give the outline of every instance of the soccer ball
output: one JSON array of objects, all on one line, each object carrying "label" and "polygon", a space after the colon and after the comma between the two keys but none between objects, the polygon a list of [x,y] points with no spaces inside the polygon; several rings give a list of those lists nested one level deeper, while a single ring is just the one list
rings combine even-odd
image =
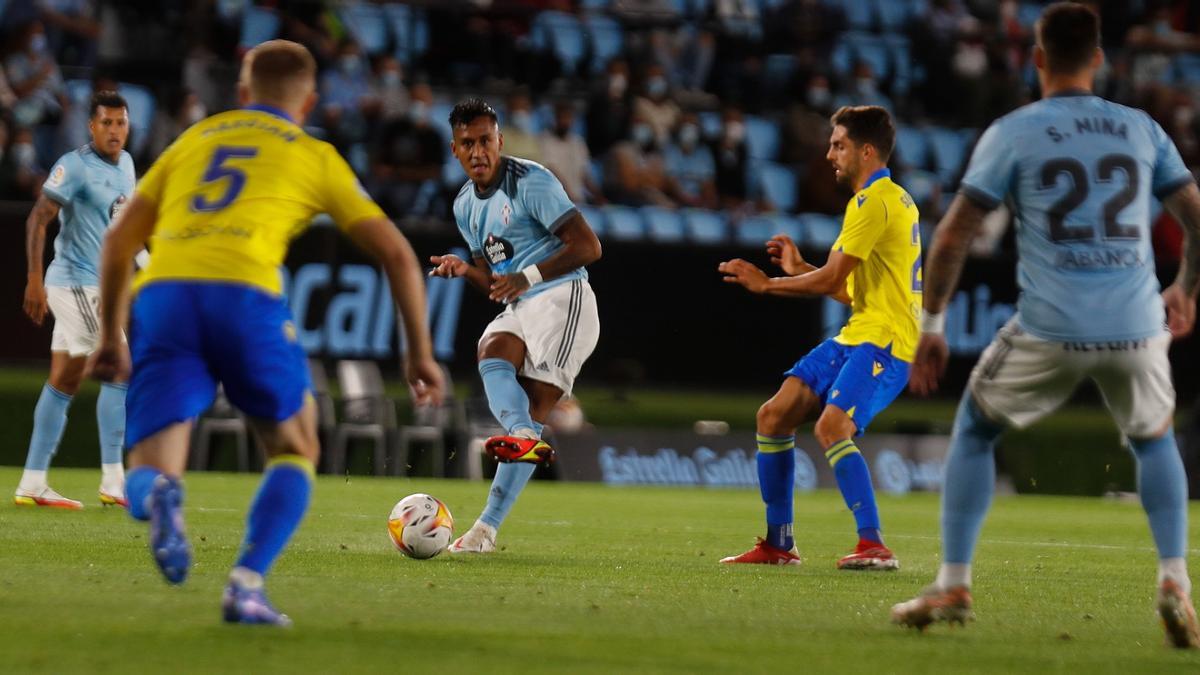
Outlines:
[{"label": "soccer ball", "polygon": [[419,493],[406,496],[394,506],[389,517],[388,529],[391,540],[397,549],[406,556],[416,559],[429,559],[441,553],[450,543],[453,531],[453,519],[445,503],[427,494]]}]

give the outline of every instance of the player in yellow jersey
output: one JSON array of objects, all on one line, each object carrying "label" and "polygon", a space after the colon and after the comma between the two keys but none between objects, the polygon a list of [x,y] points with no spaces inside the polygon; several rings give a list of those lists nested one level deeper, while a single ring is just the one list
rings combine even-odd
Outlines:
[{"label": "player in yellow jersey", "polygon": [[854,552],[838,560],[838,569],[895,570],[900,563],[882,541],[878,511],[867,464],[852,439],[864,432],[871,419],[894,400],[906,383],[917,340],[921,287],[921,252],[918,211],[908,193],[892,181],[886,165],[894,145],[895,131],[889,113],[880,107],[842,107],[830,118],[834,128],[827,157],[835,169],[838,181],[854,189],[840,233],[823,267],[806,264],[793,241],[779,234],[766,245],[773,262],[781,266],[787,276],[772,278],[746,260],[734,259],[718,266],[727,282],[738,283],[752,292],[786,296],[829,296],[852,307],[852,315],[837,337],[825,341],[792,367],[777,394],[760,407],[757,417],[758,469],[761,494],[766,505],[767,535],[745,554],[723,559],[724,563],[800,564],[793,537],[794,433],[798,426],[815,418],[815,434],[826,455],[848,507],[854,513],[859,539]]},{"label": "player in yellow jersey", "polygon": [[[407,376],[417,402],[440,401],[442,382],[427,330],[423,279],[417,258],[405,239],[364,192],[346,162],[327,144],[307,136],[298,124],[315,105],[315,62],[304,46],[277,39],[254,48],[244,58],[238,88],[242,109],[216,115],[191,127],[156,161],[107,235],[101,256],[100,305],[101,342],[92,369],[97,378],[109,380],[127,371],[120,333],[128,319],[133,367],[127,402],[128,498],[131,516],[150,521],[150,550],[168,583],[182,583],[191,563],[191,549],[184,532],[181,483],[193,420],[212,403],[219,382],[232,402],[249,416],[271,460],[249,513],[247,534],[222,600],[226,622],[289,625],[291,620],[271,607],[263,588],[264,577],[305,514],[319,448],[306,359],[281,292],[280,268],[289,243],[318,213],[328,213],[348,237],[382,262],[408,334]],[[133,256],[148,239],[154,254],[134,285],[136,296],[130,309],[128,299]]]}]

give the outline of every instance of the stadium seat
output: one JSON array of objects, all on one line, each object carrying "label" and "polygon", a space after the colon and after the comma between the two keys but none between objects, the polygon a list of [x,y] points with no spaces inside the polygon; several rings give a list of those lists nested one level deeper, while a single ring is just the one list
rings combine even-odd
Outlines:
[{"label": "stadium seat", "polygon": [[709,139],[714,139],[720,136],[722,129],[722,121],[720,113],[713,111],[705,111],[698,114],[700,125],[704,136]]},{"label": "stadium seat", "polygon": [[397,60],[406,65],[410,64],[426,52],[428,48],[429,36],[429,28],[427,19],[423,11],[403,4],[393,3],[385,3],[382,9],[395,44],[394,55]]},{"label": "stadium seat", "polygon": [[791,168],[784,165],[765,161],[759,161],[754,163],[752,171],[757,175],[757,182],[764,197],[777,209],[785,212],[794,210],[797,202],[797,179],[795,173]]},{"label": "stadium seat", "polygon": [[429,107],[430,122],[432,126],[442,137],[447,146],[453,140],[452,135],[452,131],[448,123],[449,116],[455,104],[447,101],[436,99]]},{"label": "stadium seat", "polygon": [[769,119],[753,115],[746,115],[744,119],[746,131],[747,152],[751,159],[772,160],[777,156],[780,143],[780,132],[775,122]]},{"label": "stadium seat", "polygon": [[799,215],[800,224],[804,232],[804,240],[811,248],[826,249],[831,248],[840,233],[841,226],[839,218],[823,214],[809,213]]},{"label": "stadium seat", "polygon": [[1180,84],[1194,87],[1200,84],[1200,55],[1184,53],[1176,56],[1173,63],[1175,80]]},{"label": "stadium seat", "polygon": [[913,17],[913,8],[907,0],[873,0],[874,9],[880,25],[884,32],[903,32],[907,27],[909,22]]},{"label": "stadium seat", "polygon": [[901,163],[911,168],[924,169],[929,166],[929,142],[927,136],[920,130],[909,126],[899,125],[896,131],[896,142],[895,149]]},{"label": "stadium seat", "polygon": [[915,79],[910,42],[906,36],[893,34],[883,35],[883,41],[888,52],[891,71],[891,92],[895,95],[904,95],[909,92]]},{"label": "stadium seat", "polygon": [[619,241],[640,241],[645,238],[646,228],[642,217],[637,210],[629,207],[610,205],[603,208],[605,216],[605,231],[609,238]]},{"label": "stadium seat", "polygon": [[80,79],[67,80],[64,84],[68,99],[73,105],[78,106],[86,107],[92,94],[93,86],[91,81]]},{"label": "stadium seat", "polygon": [[345,473],[347,453],[351,440],[365,440],[372,442],[373,474],[385,476],[387,459],[396,429],[396,413],[394,403],[386,394],[381,373],[376,362],[365,360],[342,360],[337,363],[337,375],[342,401],[342,419],[335,431],[328,464],[332,474],[341,475]]},{"label": "stadium seat", "polygon": [[140,85],[120,83],[118,89],[120,95],[124,97],[129,107],[131,133],[130,140],[130,154],[139,155],[149,140],[153,121],[155,117],[156,99],[149,89]]},{"label": "stadium seat", "polygon": [[[845,38],[850,42],[856,61],[866,62],[871,68],[877,80],[882,83],[887,81],[892,71],[888,44],[880,37],[869,34],[852,34],[848,33]],[[855,4],[860,4],[859,0],[855,0]]]},{"label": "stadium seat", "polygon": [[580,9],[591,12],[594,11],[602,11],[607,10],[610,4],[611,0],[580,0],[579,5]]},{"label": "stadium seat", "polygon": [[447,434],[454,434],[457,438],[460,421],[465,426],[465,407],[462,401],[456,398],[451,374],[444,364],[440,364],[442,372],[445,396],[441,405],[435,406],[429,405],[413,406],[410,424],[399,425],[396,432],[396,441],[388,458],[387,471],[388,475],[396,476],[409,475],[403,468],[411,469],[419,463],[413,451],[418,445],[429,454],[432,477],[441,478],[445,476],[445,468],[448,457],[446,442]]},{"label": "stadium seat", "polygon": [[579,21],[574,15],[557,11],[543,11],[536,16],[530,30],[534,46],[538,48],[552,53],[566,72],[571,73],[576,71],[585,54],[585,45],[583,29]]},{"label": "stadium seat", "polygon": [[688,208],[682,212],[689,240],[693,243],[705,245],[721,245],[726,243],[729,237],[728,224],[724,215],[720,212],[703,209]]},{"label": "stadium seat", "polygon": [[933,127],[926,131],[935,170],[945,187],[949,187],[956,177],[963,164],[969,140],[968,136],[970,132],[938,127]]},{"label": "stadium seat", "polygon": [[388,25],[382,8],[378,5],[365,2],[357,2],[345,5],[338,12],[339,17],[345,27],[353,38],[367,54],[374,55],[381,53],[386,49],[389,37],[388,32]]},{"label": "stadium seat", "polygon": [[875,4],[861,0],[842,0],[839,4],[843,12],[849,27],[853,30],[865,31],[873,29],[875,22]]},{"label": "stadium seat", "polygon": [[767,91],[782,95],[792,83],[794,77],[799,68],[797,57],[791,54],[771,54],[766,57],[764,64],[764,84]]},{"label": "stadium seat", "polygon": [[468,179],[467,173],[463,170],[461,164],[454,155],[448,155],[442,167],[442,183],[445,188],[457,192]]},{"label": "stadium seat", "polygon": [[604,237],[605,232],[606,220],[604,211],[594,206],[586,204],[578,204],[577,207],[587,223],[598,237]]},{"label": "stadium seat", "polygon": [[749,248],[762,249],[770,238],[777,234],[785,234],[794,240],[800,247],[805,244],[804,232],[798,220],[789,215],[775,213],[758,215],[747,218],[735,226],[734,230],[737,243]]},{"label": "stadium seat", "polygon": [[1030,1],[1022,1],[1018,7],[1017,20],[1023,26],[1028,29],[1032,29],[1044,9],[1043,3]]},{"label": "stadium seat", "polygon": [[668,243],[672,244],[681,243],[685,240],[685,233],[684,224],[678,211],[656,206],[647,206],[639,209],[646,226],[648,239],[656,243]]},{"label": "stadium seat", "polygon": [[278,37],[281,20],[277,13],[272,9],[254,6],[248,6],[242,15],[241,34],[238,47],[242,50],[248,50],[261,43]]},{"label": "stadium seat", "polygon": [[621,54],[624,46],[624,36],[621,26],[615,19],[604,15],[588,14],[583,21],[588,35],[591,55],[590,67],[593,73],[598,73],[604,70],[608,62],[613,58]]},{"label": "stadium seat", "polygon": [[921,210],[927,210],[930,204],[930,200],[934,195],[941,182],[937,175],[930,172],[918,169],[913,169],[903,173],[901,179],[902,185],[913,199]]},{"label": "stadium seat", "polygon": [[193,469],[205,471],[210,470],[210,456],[214,436],[221,435],[233,436],[235,444],[237,471],[242,472],[251,471],[249,452],[250,443],[247,423],[244,416],[228,401],[222,387],[219,386],[212,407],[196,422],[193,434],[189,460]]},{"label": "stadium seat", "polygon": [[327,372],[322,361],[315,358],[308,358],[308,367],[310,372],[311,390],[317,407],[317,427],[319,443],[323,451],[321,459],[321,467],[325,472],[329,472],[328,464],[329,450],[332,446],[333,436],[336,430],[336,408],[332,395]]}]

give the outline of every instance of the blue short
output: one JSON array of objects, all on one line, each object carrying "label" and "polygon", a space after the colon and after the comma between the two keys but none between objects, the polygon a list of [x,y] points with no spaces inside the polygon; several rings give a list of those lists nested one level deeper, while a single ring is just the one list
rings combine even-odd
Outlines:
[{"label": "blue short", "polygon": [[819,396],[823,405],[833,405],[845,411],[855,423],[860,436],[874,417],[888,406],[902,391],[908,380],[910,364],[892,356],[890,347],[880,347],[873,344],[845,345],[828,338],[796,363],[785,375],[797,377]]},{"label": "blue short", "polygon": [[299,411],[311,386],[305,351],[298,343],[290,311],[283,298],[253,288],[231,283],[161,281],[142,287],[132,304],[129,339],[133,368],[126,400],[126,447],[131,447],[172,424],[196,418],[211,405],[220,382],[230,402],[251,417],[276,422],[287,419]]}]

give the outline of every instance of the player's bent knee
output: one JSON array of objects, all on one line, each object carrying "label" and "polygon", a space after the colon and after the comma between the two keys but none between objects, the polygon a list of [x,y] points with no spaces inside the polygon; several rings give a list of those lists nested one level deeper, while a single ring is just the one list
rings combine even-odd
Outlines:
[{"label": "player's bent knee", "polygon": [[756,418],[757,432],[764,434],[774,436],[788,435],[794,431],[794,426],[788,426],[788,411],[773,399],[762,404],[758,410]]},{"label": "player's bent knee", "polygon": [[857,430],[855,423],[845,412],[840,409],[830,406],[819,417],[814,428],[814,434],[823,447],[828,447],[840,441],[853,437]]}]

